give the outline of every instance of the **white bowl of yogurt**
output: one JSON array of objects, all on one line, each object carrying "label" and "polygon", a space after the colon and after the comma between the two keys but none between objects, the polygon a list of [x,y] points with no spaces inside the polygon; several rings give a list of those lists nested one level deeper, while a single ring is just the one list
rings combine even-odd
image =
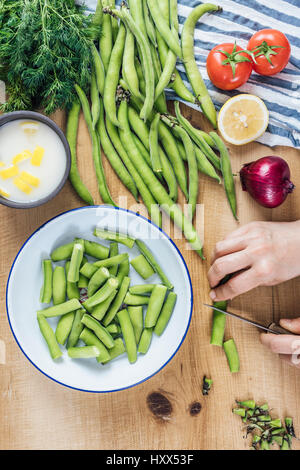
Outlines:
[{"label": "white bowl of yogurt", "polygon": [[31,208],[44,204],[57,195],[64,185],[69,175],[71,160],[70,149],[66,137],[60,128],[49,118],[39,113],[28,111],[17,111],[0,116],[0,203],[15,208]]}]

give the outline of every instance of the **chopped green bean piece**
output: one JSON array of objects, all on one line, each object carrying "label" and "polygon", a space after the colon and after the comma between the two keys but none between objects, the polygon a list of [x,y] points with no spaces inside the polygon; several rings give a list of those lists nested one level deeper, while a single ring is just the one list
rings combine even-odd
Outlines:
[{"label": "chopped green bean piece", "polygon": [[240,368],[240,364],[238,352],[236,346],[236,345],[233,339],[227,340],[229,341],[224,342],[224,349],[228,362],[231,373],[235,373],[239,372]]},{"label": "chopped green bean piece", "polygon": [[70,334],[68,339],[67,348],[75,347],[77,344],[79,340],[80,335],[84,327],[81,321],[84,314],[84,309],[78,309],[75,313],[75,315],[72,326]]},{"label": "chopped green bean piece", "polygon": [[94,231],[94,235],[100,238],[116,242],[123,244],[129,248],[132,248],[135,242],[135,240],[127,235],[106,230],[101,229],[96,227]]},{"label": "chopped green bean piece", "polygon": [[66,276],[64,267],[60,266],[56,266],[53,272],[53,280],[52,278],[53,286],[53,303],[54,305],[58,305],[66,301],[67,283]]},{"label": "chopped green bean piece", "polygon": [[151,294],[156,284],[143,284],[139,285],[135,285],[130,287],[129,289],[129,293],[131,294],[138,295],[142,295]]},{"label": "chopped green bean piece", "polygon": [[120,286],[122,282],[124,278],[124,277],[129,275],[129,258],[127,258],[122,262],[120,263],[118,271],[117,277],[116,277],[119,283]]},{"label": "chopped green bean piece", "polygon": [[100,244],[96,242],[85,240],[84,241],[84,245],[85,253],[88,255],[97,259],[104,259],[108,258],[109,254],[109,248]]},{"label": "chopped green bean piece", "polygon": [[110,359],[102,361],[103,364],[105,364],[111,360],[112,360],[126,352],[126,348],[125,347],[122,339],[120,338],[118,338],[114,340],[114,347],[109,350],[110,358]]},{"label": "chopped green bean piece", "polygon": [[140,340],[143,329],[143,310],[142,306],[129,306],[128,309],[129,316],[134,330],[136,343],[138,345]]},{"label": "chopped green bean piece", "polygon": [[56,338],[58,343],[62,345],[64,345],[67,340],[72,328],[73,323],[75,316],[75,312],[69,312],[68,314],[61,316],[57,325],[55,333]]},{"label": "chopped green bean piece", "polygon": [[148,352],[151,342],[152,338],[153,328],[144,328],[143,332],[142,333],[138,348],[138,352],[145,354]]},{"label": "chopped green bean piece", "polygon": [[145,318],[145,328],[151,328],[155,326],[158,318],[162,309],[167,290],[167,286],[161,285],[156,285],[151,294]]},{"label": "chopped green bean piece", "polygon": [[104,345],[98,338],[94,333],[87,328],[84,328],[80,336],[80,339],[88,346],[96,346],[101,354],[96,358],[97,362],[101,362],[110,360],[110,354]]},{"label": "chopped green bean piece", "polygon": [[51,256],[52,261],[54,261],[54,262],[66,260],[71,258],[72,253],[74,245],[74,242],[72,242],[67,244],[59,246],[59,247],[53,250],[50,256]]},{"label": "chopped green bean piece", "polygon": [[[163,333],[170,319],[174,309],[177,298],[177,297],[176,293],[172,292],[169,293],[160,313],[154,329],[154,333],[159,336]],[[149,301],[149,305],[150,307],[150,303]]]},{"label": "chopped green bean piece", "polygon": [[233,411],[233,413],[239,416],[244,418],[245,416],[246,418],[246,412],[245,408],[235,408],[231,411]]},{"label": "chopped green bean piece", "polygon": [[101,321],[105,316],[105,315],[109,308],[112,302],[116,296],[117,294],[117,290],[115,290],[105,301],[97,305],[92,309],[91,314],[96,320]]},{"label": "chopped green bean piece", "polygon": [[68,354],[70,358],[77,359],[83,358],[85,359],[90,358],[94,358],[99,357],[100,353],[99,349],[95,346],[87,346],[83,347],[72,347],[68,349]]},{"label": "chopped green bean piece", "polygon": [[42,315],[47,318],[59,316],[64,315],[70,312],[72,312],[76,310],[81,309],[81,305],[78,299],[71,299],[61,304],[46,308],[46,309],[41,310],[37,311],[37,315]]},{"label": "chopped green bean piece", "polygon": [[133,259],[130,263],[139,275],[145,280],[152,276],[155,272],[150,264],[145,257],[142,254],[137,257]]},{"label": "chopped green bean piece", "polygon": [[83,289],[83,288],[87,288],[88,287],[89,279],[90,278],[85,277],[81,272],[79,275],[78,288]]},{"label": "chopped green bean piece", "polygon": [[122,332],[123,337],[125,342],[127,355],[130,363],[136,362],[137,358],[137,346],[136,344],[134,330],[127,310],[125,309],[117,313],[120,325]]},{"label": "chopped green bean piece", "polygon": [[204,375],[203,379],[202,392],[203,396],[207,396],[209,393],[213,384],[213,380],[208,378]]},{"label": "chopped green bean piece", "polygon": [[118,311],[121,307],[124,301],[124,299],[128,291],[128,290],[130,283],[130,278],[128,277],[124,277],[118,293],[114,300],[103,321],[104,326],[108,325],[112,322],[116,315]]},{"label": "chopped green bean piece", "polygon": [[74,282],[72,283],[78,282],[79,278],[79,272],[83,257],[84,251],[84,242],[81,240],[77,240],[79,241],[75,241],[72,253],[71,258],[68,274],[68,278],[66,279],[70,282]]},{"label": "chopped green bean piece", "polygon": [[48,323],[46,319],[43,315],[39,315],[37,318],[40,329],[41,332],[48,346],[50,354],[52,358],[53,359],[57,359],[62,356],[62,353],[57,342],[55,335],[51,327]]},{"label": "chopped green bean piece", "polygon": [[89,279],[92,277],[99,268],[93,264],[87,262],[81,267],[80,272],[82,275]]},{"label": "chopped green bean piece", "polygon": [[252,410],[254,410],[256,406],[256,404],[254,400],[248,400],[244,401],[236,401],[237,404],[242,407],[248,408]]},{"label": "chopped green bean piece", "polygon": [[148,248],[144,242],[140,240],[136,240],[136,243],[141,253],[142,253],[153,268],[156,273],[158,274],[162,281],[167,287],[170,291],[173,287],[172,283],[171,283],[152,253]]},{"label": "chopped green bean piece", "polygon": [[94,263],[94,266],[99,267],[104,267],[108,268],[118,265],[128,258],[128,254],[127,253],[123,253],[110,258],[108,258],[104,260],[98,261]]},{"label": "chopped green bean piece", "polygon": [[135,306],[145,305],[149,304],[150,297],[146,296],[139,295],[135,295],[128,293],[127,293],[125,297],[124,302],[126,305],[130,305]]},{"label": "chopped green bean piece", "polygon": [[52,261],[47,259],[42,261],[42,265],[44,280],[40,295],[40,302],[43,303],[50,303],[52,299],[52,279],[53,275],[52,268]]},{"label": "chopped green bean piece", "polygon": [[108,331],[94,318],[87,314],[85,314],[81,320],[84,325],[95,333],[95,334],[105,346],[109,349],[113,347],[114,346],[114,342],[112,337]]},{"label": "chopped green bean piece", "polygon": [[[72,283],[68,281],[67,282],[67,295],[68,299],[77,298],[75,299],[80,299],[80,295],[79,288],[77,283]],[[66,278],[68,275],[69,268],[70,264],[70,261],[67,261],[65,266],[66,274]]]},{"label": "chopped green bean piece", "polygon": [[287,432],[291,437],[296,438],[296,436],[293,423],[293,419],[289,417],[288,417],[286,418],[285,419],[285,424],[287,431]]},{"label": "chopped green bean piece", "polygon": [[116,323],[112,323],[110,324],[106,327],[107,331],[111,334],[117,334],[121,333],[121,329],[120,329],[119,325],[116,324]]},{"label": "chopped green bean piece", "polygon": [[[214,310],[213,315],[213,321],[211,339],[210,344],[222,347],[224,338],[226,322],[226,315],[223,313]],[[226,300],[221,302],[214,302],[213,305],[220,309],[225,310],[227,309],[227,304]]]},{"label": "chopped green bean piece", "polygon": [[110,274],[107,268],[102,267],[97,270],[90,279],[88,286],[88,292],[87,290],[88,297],[91,297],[107,280],[110,276]]},{"label": "chopped green bean piece", "polygon": [[116,290],[118,286],[118,282],[116,278],[109,278],[106,282],[93,296],[89,298],[83,303],[83,307],[87,310],[89,311],[94,307],[99,304],[103,302]]},{"label": "chopped green bean piece", "polygon": [[[118,242],[112,242],[110,245],[109,258],[113,257],[119,254]],[[112,266],[109,270],[111,276],[116,276],[118,271],[118,265],[114,265],[116,266]]]}]

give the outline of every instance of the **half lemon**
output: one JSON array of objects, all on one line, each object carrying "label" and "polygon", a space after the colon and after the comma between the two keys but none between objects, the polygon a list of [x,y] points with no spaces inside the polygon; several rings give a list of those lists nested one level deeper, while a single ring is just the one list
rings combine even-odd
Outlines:
[{"label": "half lemon", "polygon": [[229,99],[222,107],[219,113],[218,120],[218,127],[222,136],[226,141],[235,145],[243,145],[253,141],[262,135],[265,131],[269,122],[269,113],[267,108],[263,101],[255,95],[247,94],[241,94]]}]

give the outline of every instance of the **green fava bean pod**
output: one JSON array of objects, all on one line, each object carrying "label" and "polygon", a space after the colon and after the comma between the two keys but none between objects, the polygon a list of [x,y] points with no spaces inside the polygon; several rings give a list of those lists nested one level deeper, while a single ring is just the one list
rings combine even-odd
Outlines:
[{"label": "green fava bean pod", "polygon": [[236,212],[237,212],[237,206],[235,186],[234,181],[229,154],[225,144],[221,139],[215,132],[211,132],[210,135],[214,140],[219,151],[220,151],[221,161],[221,169],[224,181],[224,185],[228,201],[235,219],[238,220]]},{"label": "green fava bean pod", "polygon": [[118,281],[118,282],[120,286],[125,276],[128,276],[130,267],[129,262],[129,258],[128,258],[122,262],[119,266],[119,268],[118,273],[116,278]]},{"label": "green fava bean pod", "polygon": [[75,101],[72,106],[68,114],[67,122],[66,137],[68,141],[70,149],[71,157],[71,164],[69,176],[70,181],[73,187],[81,199],[90,205],[94,205],[94,201],[89,191],[85,185],[82,181],[80,176],[77,164],[77,140],[79,119],[80,111],[81,107],[79,102]]},{"label": "green fava bean pod", "polygon": [[96,227],[94,231],[94,235],[105,240],[113,241],[119,243],[123,244],[126,246],[131,249],[135,243],[135,239],[132,238],[127,235],[106,230]]},{"label": "green fava bean pod", "polygon": [[122,339],[120,338],[116,338],[114,341],[114,347],[109,350],[110,358],[107,360],[102,361],[103,364],[105,364],[111,360],[114,359],[119,356],[126,352],[126,348],[125,347]]},{"label": "green fava bean pod", "polygon": [[71,299],[61,304],[46,308],[42,310],[37,311],[37,316],[42,315],[46,318],[49,318],[64,315],[70,312],[72,312],[76,310],[81,309],[81,305],[78,299]]},{"label": "green fava bean pod", "polygon": [[91,311],[93,307],[103,302],[116,290],[118,286],[118,282],[116,278],[109,278],[100,290],[96,292],[93,296],[87,299],[83,304],[83,306],[86,310]]},{"label": "green fava bean pod", "polygon": [[101,321],[105,316],[105,315],[109,308],[112,302],[116,296],[117,295],[117,291],[115,290],[105,301],[97,305],[92,309],[91,314],[96,320]]},{"label": "green fava bean pod", "polygon": [[157,47],[156,32],[155,27],[150,16],[150,13],[147,4],[147,0],[143,0],[143,7],[144,17],[147,34],[154,47]]},{"label": "green fava bean pod", "polygon": [[155,173],[162,172],[162,165],[161,165],[159,149],[158,142],[158,126],[160,119],[160,115],[161,114],[157,113],[154,118],[151,124],[150,129],[149,137],[151,162],[152,168]]},{"label": "green fava bean pod", "polygon": [[142,96],[139,89],[139,80],[135,66],[135,39],[132,33],[129,28],[126,28],[126,35],[124,51],[123,57],[122,74],[129,87],[131,93],[136,96],[142,99]]},{"label": "green fava bean pod", "polygon": [[43,315],[39,315],[37,318],[40,330],[48,346],[50,354],[52,358],[53,359],[57,359],[61,357],[62,353],[58,344],[54,333],[51,327],[48,323],[46,319]]},{"label": "green fava bean pod", "polygon": [[228,361],[228,362],[230,370],[231,373],[235,373],[239,372],[240,368],[240,363],[239,356],[236,345],[233,339],[231,339],[223,343],[224,350]]},{"label": "green fava bean pod", "polygon": [[160,11],[158,0],[148,0],[147,2],[149,10],[154,22],[156,27],[166,43],[173,52],[180,58],[182,57],[182,53],[178,39],[174,33],[175,32],[170,29],[169,25],[164,18]]},{"label": "green fava bean pod", "polygon": [[167,287],[162,285],[156,285],[151,294],[145,318],[145,328],[151,328],[155,326],[163,305],[167,290]]},{"label": "green fava bean pod", "polygon": [[89,281],[87,295],[88,293],[88,297],[91,297],[107,280],[110,276],[110,274],[107,268],[102,267],[97,270],[90,279]]},{"label": "green fava bean pod", "polygon": [[105,78],[105,71],[103,63],[99,53],[97,49],[93,43],[91,46],[91,51],[93,63],[93,65],[95,73],[96,82],[98,90],[101,96],[103,97],[104,92]]},{"label": "green fava bean pod", "polygon": [[119,29],[117,37],[111,53],[109,64],[107,70],[105,81],[104,93],[103,100],[105,111],[108,116],[110,120],[115,126],[120,127],[120,124],[117,118],[116,103],[116,93],[119,80],[119,76],[122,63],[125,42],[126,32],[125,26],[121,22]]},{"label": "green fava bean pod", "polygon": [[214,127],[215,129],[217,127],[216,112],[215,108],[198,68],[198,66],[195,60],[194,51],[194,32],[196,24],[203,14],[209,12],[214,12],[220,10],[220,7],[209,3],[204,3],[195,7],[187,18],[184,24],[181,36],[181,44],[183,61],[189,81],[200,104],[202,111]]},{"label": "green fava bean pod", "polygon": [[127,305],[138,306],[145,305],[149,304],[149,297],[147,296],[139,295],[135,295],[128,293],[127,293],[125,297],[124,302]]},{"label": "green fava bean pod", "polygon": [[162,281],[167,287],[168,289],[172,289],[173,288],[173,284],[171,283],[161,267],[150,250],[148,248],[146,244],[141,240],[136,240],[136,243],[140,251],[151,265],[156,273],[158,274]]},{"label": "green fava bean pod", "polygon": [[42,288],[41,289],[40,298],[40,302],[43,303],[50,303],[52,299],[52,279],[53,277],[52,264],[51,260],[43,260],[42,263],[43,275],[44,279]]},{"label": "green fava bean pod", "polygon": [[108,268],[118,265],[128,258],[128,253],[122,253],[124,254],[119,254],[113,257],[105,259],[105,260],[98,261],[94,263],[94,266],[99,267],[104,267]]},{"label": "green fava bean pod", "polygon": [[130,287],[129,289],[129,293],[131,294],[138,295],[142,295],[151,294],[156,284],[143,284],[139,285],[135,285]]},{"label": "green fava bean pod", "polygon": [[50,256],[51,256],[51,260],[54,262],[66,260],[71,258],[72,253],[74,245],[74,242],[69,243],[64,245],[62,245],[53,250]]},{"label": "green fava bean pod", "polygon": [[114,341],[112,337],[108,331],[94,318],[89,315],[85,314],[82,319],[82,323],[88,328],[94,332],[95,334],[100,340],[108,349],[113,347],[114,345]]},{"label": "green fava bean pod", "polygon": [[[99,42],[99,47],[100,55],[102,59],[105,71],[107,71],[113,46],[112,23],[110,16],[104,13],[102,21],[102,27],[101,34]],[[105,12],[105,8],[110,7],[110,0],[103,0],[102,2],[104,7],[103,12]]]},{"label": "green fava bean pod", "polygon": [[72,326],[68,340],[67,344],[67,348],[75,347],[77,344],[79,340],[80,335],[83,330],[84,327],[81,321],[84,314],[84,309],[80,309],[75,312],[75,314]]},{"label": "green fava bean pod", "polygon": [[100,98],[98,89],[94,70],[92,68],[91,77],[91,85],[90,89],[91,103],[92,103],[91,108],[92,123],[93,129],[95,129],[100,117]]},{"label": "green fava bean pod", "polygon": [[139,275],[145,280],[152,276],[155,272],[150,264],[145,257],[142,254],[137,257],[133,259],[130,263]]},{"label": "green fava bean pod", "polygon": [[66,275],[64,267],[60,266],[56,266],[53,272],[53,304],[56,305],[62,304],[66,300],[67,284]]},{"label": "green fava bean pod", "polygon": [[84,253],[84,244],[83,240],[79,240],[81,241],[75,241],[71,257],[68,274],[68,282],[74,283],[78,282],[79,278],[79,273]]},{"label": "green fava bean pod", "polygon": [[163,333],[170,319],[174,309],[177,298],[177,296],[174,292],[170,292],[168,295],[166,300],[163,306],[154,329],[154,333],[159,336]]},{"label": "green fava bean pod", "polygon": [[[211,337],[210,344],[222,347],[224,338],[226,322],[226,314],[217,311],[213,311],[213,320]],[[213,305],[221,309],[226,311],[227,307],[227,303],[226,301],[223,301],[219,302],[214,302]]]},{"label": "green fava bean pod", "polygon": [[208,159],[206,157],[200,148],[195,145],[194,148],[196,156],[198,168],[199,171],[204,174],[216,180],[220,184],[221,184],[221,180],[215,169]]},{"label": "green fava bean pod", "polygon": [[87,262],[80,268],[80,273],[88,279],[90,279],[95,273],[95,272],[100,268],[94,265],[96,264],[92,264]]},{"label": "green fava bean pod", "polygon": [[100,355],[96,358],[97,362],[101,362],[108,361],[111,359],[110,354],[104,345],[98,338],[94,333],[87,328],[84,328],[81,334],[80,335],[80,339],[88,346],[93,346],[97,347],[100,353]]},{"label": "green fava bean pod", "polygon": [[104,326],[107,326],[112,322],[116,315],[118,311],[121,307],[124,301],[124,299],[128,291],[128,290],[130,283],[130,278],[126,276],[123,280],[118,293],[114,300],[103,321]]},{"label": "green fava bean pod", "polygon": [[134,330],[129,316],[128,312],[125,308],[117,314],[121,329],[125,344],[128,357],[130,363],[136,362],[137,358],[137,349]]},{"label": "green fava bean pod", "polygon": [[84,250],[86,254],[93,257],[101,260],[104,259],[108,258],[109,254],[109,248],[100,244],[99,243],[86,240],[84,240]]},{"label": "green fava bean pod", "polygon": [[[77,283],[69,282],[67,279],[67,295],[68,299],[74,299],[72,298],[79,299],[80,297],[79,287]],[[66,272],[66,276],[68,276],[69,269],[70,263],[71,262],[67,261],[65,267]]]},{"label": "green fava bean pod", "polygon": [[143,332],[142,333],[138,348],[138,352],[145,354],[148,352],[151,342],[153,334],[153,328],[144,328]]},{"label": "green fava bean pod", "polygon": [[72,328],[73,322],[75,317],[75,313],[71,312],[65,315],[64,315],[60,318],[56,328],[55,335],[58,343],[62,345],[64,345],[67,340]]},{"label": "green fava bean pod", "polygon": [[87,346],[83,347],[74,347],[68,348],[68,356],[73,359],[81,359],[81,358],[85,359],[90,358],[94,358],[99,357],[100,353],[99,349],[95,346]]},{"label": "green fava bean pod", "polygon": [[142,306],[129,306],[128,309],[129,316],[134,330],[136,343],[138,346],[140,339],[143,329],[143,310]]},{"label": "green fava bean pod", "polygon": [[[110,248],[109,257],[113,257],[119,254],[118,242],[113,242],[110,244]],[[112,266],[109,270],[110,275],[112,276],[116,276],[118,271],[118,266],[120,265],[114,265],[116,266]]]}]

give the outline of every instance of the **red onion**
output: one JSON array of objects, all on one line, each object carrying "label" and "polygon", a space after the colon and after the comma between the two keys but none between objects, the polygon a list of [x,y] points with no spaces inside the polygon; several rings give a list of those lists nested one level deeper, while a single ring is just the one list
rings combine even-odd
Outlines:
[{"label": "red onion", "polygon": [[294,188],[294,184],[290,180],[290,170],[287,162],[280,157],[274,156],[266,156],[255,161],[244,165],[240,172],[240,177],[243,190],[248,191],[251,196],[261,205],[268,208],[275,208],[282,204],[285,200],[288,194],[292,192]]}]

